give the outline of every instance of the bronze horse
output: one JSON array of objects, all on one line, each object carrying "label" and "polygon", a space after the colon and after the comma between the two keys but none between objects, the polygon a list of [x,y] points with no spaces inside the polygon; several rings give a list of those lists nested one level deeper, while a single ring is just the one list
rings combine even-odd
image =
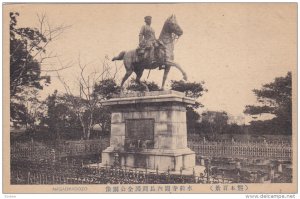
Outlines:
[{"label": "bronze horse", "polygon": [[165,22],[159,37],[159,41],[164,44],[166,58],[164,62],[159,62],[159,61],[149,64],[149,62],[144,62],[138,61],[138,57],[137,53],[135,49],[130,51],[123,51],[117,56],[112,59],[112,61],[119,60],[123,60],[126,69],[126,73],[122,80],[121,85],[122,91],[124,82],[128,79],[130,75],[134,72],[136,73],[136,83],[143,85],[146,89],[146,91],[149,91],[147,85],[141,82],[140,79],[142,76],[144,69],[149,69],[149,70],[157,68],[164,65],[164,72],[162,84],[162,90],[164,90],[165,82],[171,67],[172,66],[176,68],[181,71],[184,80],[188,80],[186,74],[183,70],[179,64],[174,62],[174,57],[173,53],[174,49],[174,41],[180,37],[183,33],[182,29],[177,23],[176,16],[172,14]]}]

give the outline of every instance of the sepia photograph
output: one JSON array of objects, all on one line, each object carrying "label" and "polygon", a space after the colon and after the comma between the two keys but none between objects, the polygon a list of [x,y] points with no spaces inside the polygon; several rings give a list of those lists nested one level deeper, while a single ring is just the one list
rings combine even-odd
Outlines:
[{"label": "sepia photograph", "polygon": [[297,3],[100,3],[3,3],[3,10],[3,160],[3,193],[9,194],[26,193],[101,193],[112,194],[127,193],[150,194],[165,193],[180,194],[185,193],[294,194],[298,192],[297,137],[297,28]]}]

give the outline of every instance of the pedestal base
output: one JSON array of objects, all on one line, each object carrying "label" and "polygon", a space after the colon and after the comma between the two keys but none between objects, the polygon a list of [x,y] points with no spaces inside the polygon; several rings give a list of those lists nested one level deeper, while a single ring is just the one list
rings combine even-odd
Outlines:
[{"label": "pedestal base", "polygon": [[102,152],[102,165],[118,166],[133,168],[144,168],[163,171],[178,171],[195,167],[195,153],[187,147],[186,105],[195,104],[195,100],[185,97],[183,93],[172,91],[156,91],[154,92],[137,92],[127,95],[122,94],[118,97],[103,102],[102,105],[109,106],[112,113],[111,120],[111,131],[110,146]]},{"label": "pedestal base", "polygon": [[[119,162],[121,167],[138,168],[157,169],[161,171],[167,171],[168,169],[172,171],[180,171],[180,169],[189,169],[195,167],[195,153],[188,148],[183,150],[162,150],[150,149],[146,151],[138,152],[118,152],[118,156]],[[112,166],[114,165],[115,161],[115,156],[114,158],[115,153],[112,149],[108,148],[102,152],[102,164],[106,164]]]}]

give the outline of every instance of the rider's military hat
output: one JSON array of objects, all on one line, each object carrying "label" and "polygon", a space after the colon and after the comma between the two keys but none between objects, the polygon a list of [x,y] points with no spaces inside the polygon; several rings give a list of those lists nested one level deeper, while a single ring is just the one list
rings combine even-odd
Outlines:
[{"label": "rider's military hat", "polygon": [[150,16],[146,16],[144,17],[145,21],[147,19],[152,19],[152,17]]}]

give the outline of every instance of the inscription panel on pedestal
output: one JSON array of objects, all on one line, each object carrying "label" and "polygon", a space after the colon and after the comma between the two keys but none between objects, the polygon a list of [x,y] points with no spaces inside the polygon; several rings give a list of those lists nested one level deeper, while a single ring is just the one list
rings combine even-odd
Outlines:
[{"label": "inscription panel on pedestal", "polygon": [[132,149],[153,148],[154,132],[154,125],[155,121],[152,117],[148,119],[126,119],[125,122],[125,148],[130,149]]},{"label": "inscription panel on pedestal", "polygon": [[125,122],[125,126],[126,130],[125,134],[125,138],[142,139],[152,140],[154,137],[154,119],[150,118],[152,119],[126,119]]}]

